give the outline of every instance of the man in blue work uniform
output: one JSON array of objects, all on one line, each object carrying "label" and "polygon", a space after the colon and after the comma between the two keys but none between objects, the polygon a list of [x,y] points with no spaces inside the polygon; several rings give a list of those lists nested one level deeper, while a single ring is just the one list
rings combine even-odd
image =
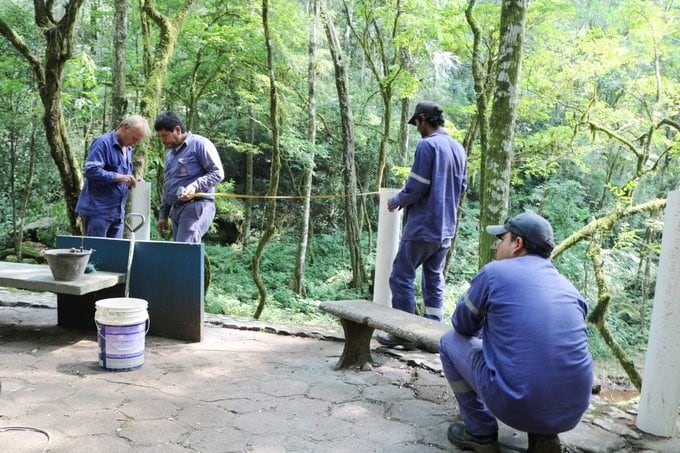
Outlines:
[{"label": "man in blue work uniform", "polygon": [[[411,171],[403,189],[394,197],[388,201],[388,209],[391,213],[397,209],[406,208],[406,219],[398,251],[395,257],[389,281],[392,297],[392,308],[415,314],[415,280],[417,268],[422,266],[421,286],[424,305],[424,317],[443,322],[443,298],[445,285],[444,268],[446,259],[456,227],[457,211],[461,195],[467,188],[466,169],[466,155],[462,146],[448,135],[442,128],[445,122],[442,109],[434,102],[426,101],[418,104],[408,124],[415,125],[422,138],[417,145]],[[416,344],[387,333],[379,333],[376,340],[388,347],[400,346],[406,349],[413,349]]]},{"label": "man in blue work uniform", "polygon": [[[213,194],[216,186],[225,178],[221,161],[216,148],[210,140],[202,136],[188,132],[180,118],[172,112],[165,112],[156,119],[154,127],[160,140],[168,151],[165,157],[164,181],[157,229],[161,237],[165,237],[169,218],[171,222],[173,238],[177,242],[199,243],[208,231],[216,213]],[[195,196],[196,192],[209,194],[205,196]]]},{"label": "man in blue work uniform", "polygon": [[555,269],[549,258],[554,247],[553,230],[546,219],[528,211],[509,220],[504,225],[488,226],[486,230],[500,239],[496,247],[496,260],[483,267],[459,302],[451,320],[454,329],[442,336],[439,349],[445,375],[455,395],[464,423],[454,423],[448,429],[448,439],[458,448],[484,452],[500,452],[497,440],[498,420],[515,429],[529,433],[529,453],[561,453],[558,434],[574,428],[589,405],[593,375],[586,328],[587,304],[574,286]]},{"label": "man in blue work uniform", "polygon": [[131,115],[123,120],[116,130],[95,139],[90,148],[84,167],[85,182],[80,194],[75,210],[83,220],[86,236],[118,238],[123,237],[125,209],[129,188],[135,187],[136,183],[132,166],[132,147],[151,134],[150,128],[146,119],[138,115]]}]

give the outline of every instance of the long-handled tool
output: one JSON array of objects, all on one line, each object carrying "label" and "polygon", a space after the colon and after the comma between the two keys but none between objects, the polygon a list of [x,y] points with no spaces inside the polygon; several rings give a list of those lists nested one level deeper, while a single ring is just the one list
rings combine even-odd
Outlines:
[{"label": "long-handled tool", "polygon": [[[128,259],[126,276],[125,295],[126,298],[129,297],[129,293],[130,273],[133,257],[135,245],[135,232],[141,228],[144,224],[146,220],[143,214],[137,213],[128,213],[125,219],[125,225],[130,232],[130,241]],[[139,218],[140,222],[135,226],[133,226],[131,220],[133,218]]]}]

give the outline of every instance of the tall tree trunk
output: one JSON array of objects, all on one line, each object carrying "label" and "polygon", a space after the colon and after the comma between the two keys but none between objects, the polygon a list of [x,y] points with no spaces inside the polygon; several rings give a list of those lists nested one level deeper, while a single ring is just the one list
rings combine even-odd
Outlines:
[{"label": "tall tree trunk", "polygon": [[65,65],[72,55],[73,30],[78,12],[84,0],[71,0],[60,6],[59,11],[63,13],[61,19],[54,18],[53,1],[34,0],[35,22],[45,38],[46,42],[43,68],[38,58],[26,44],[24,40],[2,19],[0,19],[0,32],[27,61],[37,82],[39,94],[44,108],[43,123],[52,158],[58,169],[63,189],[71,231],[74,234],[81,234],[81,227],[75,209],[82,183],[82,177],[79,165],[71,148],[63,115],[61,100],[62,76]]},{"label": "tall tree trunk", "polygon": [[120,123],[126,114],[127,106],[127,102],[125,94],[126,72],[126,49],[128,17],[128,0],[115,0],[114,5],[113,55],[112,74],[112,96],[111,129],[115,129]]},{"label": "tall tree trunk", "polygon": [[392,110],[392,89],[387,89],[385,90],[381,90],[383,103],[383,131],[380,138],[379,149],[379,155],[376,185],[375,191],[379,191],[382,186],[388,170],[387,165],[387,145],[390,139],[391,132]]},{"label": "tall tree trunk", "polygon": [[[480,148],[480,160],[488,154],[488,141],[489,129],[488,108],[489,98],[491,95],[488,85],[494,85],[485,81],[490,80],[489,73],[485,71],[484,56],[482,50],[482,44],[483,36],[481,27],[474,15],[474,9],[476,5],[476,0],[470,0],[465,13],[467,21],[470,26],[473,36],[472,67],[477,113],[475,118],[479,128]],[[469,155],[472,148],[474,134],[469,134],[470,141],[465,145],[470,144],[465,148]],[[486,190],[484,185],[480,183],[480,199],[484,199],[484,194]],[[485,170],[484,165],[481,165],[480,172],[482,181],[484,180]],[[492,60],[491,54],[486,61]]]},{"label": "tall tree trunk", "polygon": [[[253,194],[253,178],[254,174],[253,159],[254,153],[253,149],[248,149],[244,155],[245,167],[245,193],[248,197],[245,200],[244,215],[244,219],[242,231],[242,242],[245,247],[249,241],[251,231],[253,199],[249,197]],[[253,117],[252,107],[249,106],[248,119],[249,117],[249,142],[254,148],[255,142],[255,129],[256,123]]]},{"label": "tall tree trunk", "polygon": [[[160,13],[156,6],[156,0],[140,0],[140,7],[144,49],[144,63],[146,79],[140,104],[140,114],[149,119],[151,124],[159,114],[164,85],[168,70],[168,66],[174,52],[174,48],[188,13],[197,0],[185,0],[176,8],[174,17],[169,17]],[[133,162],[135,176],[142,177],[147,172],[148,158],[153,141],[143,141],[136,147]],[[158,27],[158,37],[156,45],[152,52],[151,27],[152,22]],[[158,181],[158,187],[162,187],[162,181]],[[162,171],[158,171],[158,173],[162,176]]]},{"label": "tall tree trunk", "polygon": [[399,166],[406,166],[409,158],[409,152],[408,147],[409,143],[408,136],[408,125],[407,123],[410,118],[411,113],[412,103],[410,98],[402,98],[400,104],[400,123],[399,128],[398,151],[398,158],[397,162]]},{"label": "tall tree trunk", "polygon": [[17,169],[17,134],[15,130],[10,130],[6,139],[9,150],[10,173],[9,174],[9,196],[11,212],[11,222],[13,230],[15,254],[19,263],[22,259],[21,251],[23,239],[23,231],[19,224],[20,220],[17,211],[16,204],[17,193],[16,189]]},{"label": "tall tree trunk", "polygon": [[351,287],[359,288],[367,281],[361,252],[360,235],[356,199],[357,187],[354,157],[355,138],[353,128],[353,120],[348,87],[348,77],[340,43],[332,21],[324,8],[322,12],[324,19],[329,46],[335,69],[335,80],[340,108],[342,131],[345,193],[345,221],[352,266],[352,278]]},{"label": "tall tree trunk", "polygon": [[316,56],[318,48],[318,33],[320,9],[320,0],[311,0],[312,19],[309,36],[308,55],[308,141],[310,145],[308,160],[304,165],[303,182],[305,197],[303,203],[303,213],[301,221],[299,242],[295,268],[291,284],[291,290],[302,296],[306,296],[305,281],[305,271],[306,253],[309,241],[309,234],[310,212],[315,152],[316,138]]},{"label": "tall tree trunk", "polygon": [[[500,25],[499,59],[495,85],[492,109],[489,121],[490,128],[489,147],[482,156],[482,173],[481,178],[482,194],[480,214],[480,232],[488,225],[501,222],[508,216],[509,191],[511,175],[512,154],[519,87],[521,76],[521,61],[527,9],[527,0],[504,0],[502,3]],[[479,247],[480,267],[493,259],[495,238],[487,234],[480,234]]]},{"label": "tall tree trunk", "polygon": [[[400,100],[400,118],[398,132],[398,148],[397,165],[402,166],[407,166],[409,161],[410,152],[409,145],[408,121],[412,113],[412,100],[409,96]],[[411,50],[404,48],[400,50],[400,57],[402,66],[410,73],[415,73],[415,69]]]},{"label": "tall tree trunk", "polygon": [[253,279],[258,288],[259,294],[258,306],[254,314],[254,319],[259,319],[265,305],[267,293],[259,274],[259,266],[262,255],[267,244],[275,231],[276,209],[277,205],[276,200],[279,182],[281,165],[280,156],[280,137],[278,113],[278,98],[274,68],[272,41],[269,25],[269,7],[268,0],[262,0],[262,15],[263,27],[267,56],[270,91],[270,119],[272,139],[272,161],[270,173],[270,184],[265,211],[265,228],[256,250],[252,263]]},{"label": "tall tree trunk", "polygon": [[[383,129],[379,144],[378,163],[376,183],[376,190],[381,189],[388,170],[387,163],[388,145],[391,139],[392,103],[395,82],[398,74],[409,67],[410,63],[408,58],[404,58],[402,54],[393,47],[400,29],[400,22],[403,11],[402,0],[397,0],[391,5],[394,16],[390,21],[384,21],[370,13],[369,17],[364,17],[363,29],[358,29],[353,25],[357,21],[350,9],[346,0],[343,0],[343,4],[348,26],[357,42],[361,48],[367,65],[375,81],[380,94],[383,105]],[[367,11],[374,10],[368,5],[364,5]]]},{"label": "tall tree trunk", "polygon": [[[31,195],[33,180],[35,173],[35,164],[37,159],[36,138],[37,133],[35,123],[32,123],[31,129],[29,150],[30,154],[26,180],[22,187],[21,194],[21,206],[19,210],[18,215],[14,216],[14,201],[15,197],[14,184],[15,176],[14,167],[12,170],[12,208],[14,220],[15,252],[18,262],[22,262],[23,248],[23,229],[29,202]],[[15,154],[13,149],[15,145],[14,142],[9,145]]]}]

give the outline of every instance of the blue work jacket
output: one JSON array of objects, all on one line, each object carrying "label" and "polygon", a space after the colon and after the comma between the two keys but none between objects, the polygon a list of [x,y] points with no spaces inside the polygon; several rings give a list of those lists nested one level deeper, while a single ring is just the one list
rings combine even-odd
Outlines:
[{"label": "blue work jacket", "polygon": [[83,188],[76,206],[76,212],[82,216],[89,217],[95,216],[109,220],[123,220],[128,193],[128,187],[123,183],[113,182],[117,174],[132,175],[132,148],[128,148],[127,156],[123,157],[123,151],[117,140],[116,132],[112,131],[95,139],[90,148],[84,167],[84,173],[85,179]]}]

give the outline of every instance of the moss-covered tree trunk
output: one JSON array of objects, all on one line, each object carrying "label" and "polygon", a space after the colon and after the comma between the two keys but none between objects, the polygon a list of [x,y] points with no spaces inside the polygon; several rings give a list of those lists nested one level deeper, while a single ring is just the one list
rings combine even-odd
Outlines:
[{"label": "moss-covered tree trunk", "polygon": [[270,176],[270,184],[265,211],[265,221],[264,230],[252,261],[252,275],[259,292],[259,299],[257,308],[254,314],[254,319],[259,319],[265,305],[267,294],[266,289],[260,277],[260,261],[265,248],[275,231],[276,209],[277,205],[276,200],[279,182],[281,165],[280,154],[280,136],[278,112],[278,98],[275,75],[271,33],[269,25],[269,0],[262,0],[262,16],[264,36],[266,49],[270,90],[270,118],[272,145],[272,154]]},{"label": "moss-covered tree trunk", "polygon": [[[73,32],[79,10],[84,0],[71,0],[59,3],[59,8],[55,8],[54,2],[34,0],[35,23],[45,39],[44,59],[42,63],[25,42],[4,20],[0,18],[0,32],[28,62],[37,84],[40,98],[44,107],[43,122],[46,136],[52,158],[59,172],[65,199],[71,232],[75,234],[81,234],[81,228],[75,209],[82,185],[82,177],[81,170],[70,144],[67,128],[65,124],[61,99],[63,69],[72,55]],[[55,14],[62,14],[58,18]]]},{"label": "moss-covered tree trunk", "polygon": [[[175,10],[174,16],[170,17],[161,14],[157,8],[156,0],[140,0],[140,6],[144,51],[144,65],[146,78],[140,104],[140,114],[145,117],[153,124],[160,111],[160,104],[163,97],[163,88],[167,75],[169,63],[173,55],[176,43],[188,13],[197,0],[184,0]],[[133,162],[135,176],[142,177],[146,174],[150,152],[152,148],[152,141],[144,140],[136,147]],[[157,26],[158,36],[155,49],[152,44],[151,23]],[[162,156],[155,156],[159,169],[162,162]],[[162,186],[162,180],[159,180],[157,186],[158,191]],[[162,170],[157,172],[162,178]]]},{"label": "moss-covered tree trunk", "polygon": [[409,159],[409,144],[408,125],[407,123],[412,113],[412,103],[410,98],[402,98],[400,101],[400,122],[398,134],[398,150],[397,165],[406,167]]},{"label": "moss-covered tree trunk", "polygon": [[[481,185],[480,232],[488,225],[502,222],[508,213],[509,193],[515,121],[517,112],[518,95],[521,76],[521,67],[527,8],[527,0],[503,0],[501,10],[498,67],[495,77],[492,108],[489,122],[490,130],[488,148],[481,156]],[[480,267],[493,259],[495,238],[486,234],[479,234],[479,261]]]},{"label": "moss-covered tree trunk", "polygon": [[295,266],[290,286],[293,291],[303,296],[306,296],[305,281],[305,267],[307,251],[309,242],[311,198],[315,154],[314,150],[316,143],[316,56],[318,49],[318,33],[320,14],[320,0],[312,0],[311,10],[312,9],[308,48],[308,125],[307,138],[310,145],[308,160],[304,163],[303,180],[303,186],[306,197],[303,202],[302,213],[300,224],[300,232]]},{"label": "moss-covered tree trunk", "polygon": [[335,27],[331,19],[324,9],[323,13],[328,42],[335,69],[335,80],[340,108],[342,130],[345,195],[345,225],[347,233],[347,242],[350,252],[352,267],[352,278],[351,287],[359,288],[367,281],[361,252],[360,235],[356,197],[357,187],[354,156],[355,148],[355,137],[353,127],[353,119],[349,95],[348,78],[345,61]]},{"label": "moss-covered tree trunk", "polygon": [[[245,181],[245,193],[248,197],[244,200],[244,219],[242,229],[241,241],[244,246],[248,244],[250,238],[251,232],[253,205],[253,188],[254,166],[254,151],[250,148],[244,153]],[[252,107],[249,106],[248,115],[249,143],[255,147],[255,136],[256,124]]]},{"label": "moss-covered tree trunk", "polygon": [[[18,213],[14,215],[15,210],[13,206],[14,243],[15,253],[18,262],[22,262],[23,258],[23,242],[24,238],[23,231],[25,218],[28,211],[28,207],[32,194],[33,180],[35,173],[36,162],[38,153],[36,147],[36,125],[32,124],[30,140],[30,154],[25,183],[21,186],[21,205]],[[12,180],[11,184],[12,190],[12,200],[15,200],[15,189],[14,184],[16,172],[15,171],[15,160],[16,152],[14,141],[10,146],[13,161],[12,164]]]},{"label": "moss-covered tree trunk", "polygon": [[127,35],[128,13],[128,0],[115,0],[114,5],[113,49],[112,79],[111,118],[110,129],[115,129],[126,115],[127,107],[127,102],[125,90],[126,76],[126,51]]},{"label": "moss-covered tree trunk", "polygon": [[645,212],[650,213],[658,212],[664,209],[666,205],[666,199],[655,199],[641,204],[614,211],[601,218],[592,220],[585,226],[579,230],[573,233],[556,246],[552,253],[551,259],[554,261],[563,253],[580,242],[590,239],[597,234],[603,232],[611,232],[617,222],[627,217]]}]

